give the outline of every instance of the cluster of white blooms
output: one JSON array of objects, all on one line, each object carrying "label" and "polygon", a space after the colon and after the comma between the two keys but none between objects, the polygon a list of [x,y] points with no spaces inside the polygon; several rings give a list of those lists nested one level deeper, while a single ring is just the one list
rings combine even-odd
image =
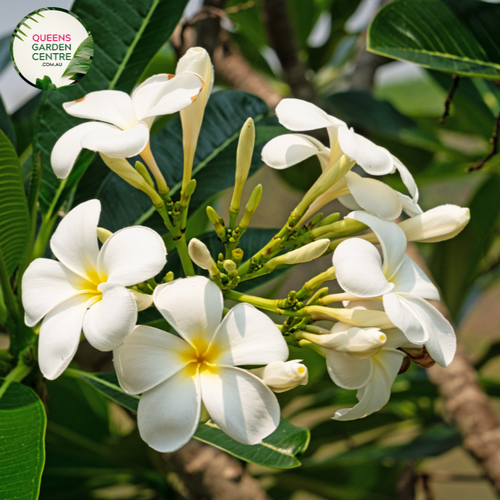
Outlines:
[{"label": "cluster of white blooms", "polygon": [[[215,262],[204,243],[193,238],[189,245],[189,255],[210,277],[191,276],[157,284],[154,278],[164,271],[168,255],[162,238],[150,228],[133,226],[112,234],[98,227],[100,202],[93,199],[74,208],[62,219],[49,244],[56,260],[41,258],[34,260],[25,273],[22,285],[26,324],[35,327],[40,321],[38,357],[41,371],[48,380],[60,376],[76,354],[82,331],[91,345],[102,351],[113,351],[115,368],[121,388],[129,394],[142,394],[138,410],[138,428],[145,442],[161,452],[173,451],[184,445],[193,435],[205,412],[230,437],[244,444],[256,444],[278,428],[280,411],[276,394],[307,383],[309,373],[300,360],[287,361],[290,354],[282,332],[266,314],[256,309],[274,301],[243,296],[235,308],[225,311],[223,293],[232,289],[220,281],[221,273],[246,275],[233,260]],[[337,199],[352,211],[345,220],[373,230],[370,234],[346,239],[334,247],[333,267],[324,279],[336,277],[343,290],[344,309],[324,308],[302,315],[313,323],[316,319],[337,318],[331,331],[315,327],[298,332],[293,341],[304,341],[324,354],[331,379],[342,388],[358,390],[359,405],[337,411],[334,418],[346,420],[363,417],[381,408],[389,399],[391,386],[405,359],[404,348],[425,348],[436,362],[446,367],[454,356],[456,341],[452,326],[426,299],[439,300],[438,291],[419,266],[406,253],[407,241],[440,241],[454,236],[468,223],[468,210],[453,206],[438,207],[423,214],[418,204],[418,189],[410,173],[399,160],[309,102],[285,98],[276,109],[280,122],[294,132],[327,127],[331,148],[304,134],[288,134],[271,140],[263,150],[263,161],[274,168],[286,168],[316,154],[324,171],[314,187],[303,199],[298,228],[328,202]],[[180,60],[175,75],[155,75],[137,87],[132,96],[116,91],[96,91],[77,101],[65,103],[64,109],[74,116],[94,120],[71,129],[59,139],[52,152],[52,165],[59,178],[68,176],[82,147],[99,152],[106,164],[120,176],[149,195],[158,210],[169,191],[149,147],[149,131],[156,116],[180,111],[184,134],[184,187],[190,182],[193,159],[205,106],[213,84],[213,70],[206,51],[195,47]],[[329,236],[321,233],[294,250],[274,254],[261,267],[265,272],[314,260],[333,249]],[[251,120],[245,124],[238,162],[243,165],[236,177],[238,195],[233,199],[234,219],[238,215],[241,191],[249,170],[255,132]],[[399,172],[411,196],[399,193],[381,182],[350,172],[355,163],[371,176]],[[154,305],[171,327],[170,332],[137,323],[139,311]],[[134,169],[126,159],[140,153],[156,180],[157,192],[146,170]],[[255,188],[244,219],[255,211],[263,189]],[[404,211],[411,218],[399,223],[394,222]],[[382,248],[382,259],[376,245]]]},{"label": "cluster of white blooms", "polygon": [[[333,418],[347,420],[363,417],[380,409],[389,399],[392,384],[402,366],[404,354],[399,348],[419,348],[424,346],[434,361],[445,367],[452,361],[456,350],[456,338],[452,327],[442,314],[425,299],[439,300],[439,292],[424,272],[406,253],[407,241],[436,242],[451,238],[461,231],[469,219],[469,210],[453,205],[440,206],[424,213],[418,205],[418,191],[415,181],[406,167],[386,150],[357,134],[343,122],[329,115],[313,104],[296,99],[283,99],[276,110],[280,123],[292,131],[307,131],[326,127],[330,140],[330,150],[312,137],[301,134],[290,134],[277,137],[266,144],[263,151],[263,161],[273,168],[284,169],[316,154],[325,173],[338,167],[338,162],[345,156],[351,160],[351,165],[357,164],[368,174],[380,176],[398,171],[411,196],[400,193],[378,180],[361,176],[349,171],[312,202],[303,220],[307,219],[327,203],[335,199],[353,211],[345,218],[355,220],[369,227],[376,238],[370,239],[382,248],[382,257],[374,244],[361,237],[349,238],[339,244],[333,255],[333,263],[338,283],[349,296],[344,302],[345,308],[385,312],[393,328],[382,331],[378,328],[361,328],[339,322],[326,334],[302,333],[304,338],[324,348],[329,373],[335,384],[347,389],[357,389],[359,402],[354,408],[338,410]],[[398,225],[395,221],[403,211],[411,217]]]}]

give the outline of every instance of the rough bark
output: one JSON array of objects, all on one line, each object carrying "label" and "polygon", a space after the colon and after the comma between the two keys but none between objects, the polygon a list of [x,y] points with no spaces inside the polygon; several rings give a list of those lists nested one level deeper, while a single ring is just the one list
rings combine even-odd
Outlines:
[{"label": "rough bark", "polygon": [[299,58],[299,53],[293,28],[291,22],[286,1],[284,0],[262,0],[262,9],[265,27],[271,46],[275,51],[280,61],[283,71],[283,75],[284,79],[289,86],[294,97],[312,102],[317,101],[317,96],[314,88],[312,84],[308,79],[306,74],[307,70],[306,66]]},{"label": "rough bark", "polygon": [[267,496],[262,489],[258,481],[246,473],[241,464],[225,453],[208,445],[199,442],[192,439],[187,445],[175,452],[161,455],[163,459],[171,470],[176,473],[190,493],[190,499],[195,500],[268,500]]},{"label": "rough bark", "polygon": [[[225,8],[226,0],[204,0],[204,9],[207,10],[207,17],[199,21],[197,27],[197,45],[203,47],[209,54],[212,59],[216,48],[220,43],[220,27],[221,17],[215,13]],[[213,11],[213,15],[209,15],[211,10]]]}]

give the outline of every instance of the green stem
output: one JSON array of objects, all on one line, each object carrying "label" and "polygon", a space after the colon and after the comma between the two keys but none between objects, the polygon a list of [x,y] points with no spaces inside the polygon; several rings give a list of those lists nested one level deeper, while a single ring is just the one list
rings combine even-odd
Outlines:
[{"label": "green stem", "polygon": [[193,264],[189,256],[185,233],[183,233],[179,239],[173,239],[178,252],[181,262],[185,276],[194,276],[195,274]]},{"label": "green stem", "polygon": [[6,307],[7,305],[8,314],[14,321],[17,326],[19,316],[19,312],[18,307],[14,293],[11,286],[9,277],[3,258],[1,251],[0,252],[0,285],[2,289],[3,296]]},{"label": "green stem", "polygon": [[52,217],[50,215],[50,210],[43,218],[34,246],[31,258],[31,260],[35,260],[37,258],[43,257],[55,223],[57,219],[57,214]]},{"label": "green stem", "polygon": [[12,382],[19,382],[31,372],[32,366],[27,365],[21,360],[19,360],[18,364],[5,378],[3,383],[0,388],[0,399],[7,390],[9,386]]}]

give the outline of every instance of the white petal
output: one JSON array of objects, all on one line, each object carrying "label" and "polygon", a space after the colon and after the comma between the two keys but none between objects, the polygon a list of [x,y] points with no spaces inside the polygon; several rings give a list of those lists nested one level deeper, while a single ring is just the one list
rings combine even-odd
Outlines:
[{"label": "white petal", "polygon": [[456,337],[452,326],[437,309],[427,302],[419,297],[404,294],[404,298],[410,305],[418,316],[429,339],[425,344],[426,348],[433,359],[440,365],[444,367],[448,366],[453,359],[456,351]]},{"label": "white petal", "polygon": [[149,127],[143,122],[138,122],[135,126],[126,130],[122,130],[110,125],[105,128],[89,132],[82,138],[81,143],[82,147],[93,151],[100,152],[111,158],[125,158],[132,157],[141,153],[149,142]]},{"label": "white petal", "polygon": [[405,255],[407,243],[405,235],[402,229],[396,224],[391,222],[383,221],[373,215],[360,211],[356,211],[347,216],[365,224],[371,228],[377,236],[381,246],[384,257],[382,270],[386,278],[390,280],[399,268]]},{"label": "white petal", "polygon": [[22,300],[25,311],[25,322],[30,327],[35,325],[50,311],[60,303],[78,294],[81,289],[79,285],[83,282],[82,278],[72,272],[62,264],[54,260],[40,258],[33,261],[29,266],[23,276],[22,285]]},{"label": "white petal", "polygon": [[295,131],[302,131],[313,130],[326,127],[337,126],[347,126],[344,122],[329,115],[315,105],[306,101],[298,99],[288,98],[281,101],[276,108],[276,114],[281,124],[290,130]]},{"label": "white petal", "polygon": [[81,144],[82,138],[91,131],[101,131],[109,129],[109,125],[97,122],[87,122],[72,128],[65,133],[59,138],[54,147],[51,154],[51,165],[57,178],[63,179],[67,177],[72,169],[77,158],[83,148]]},{"label": "white petal", "polygon": [[419,205],[415,202],[408,196],[404,195],[399,192],[396,192],[402,203],[403,211],[410,217],[414,217],[419,215],[423,213],[423,212]]},{"label": "white petal", "polygon": [[401,330],[397,329],[388,329],[383,331],[387,336],[387,340],[385,346],[384,344],[384,349],[396,349],[400,347],[415,348],[419,348],[423,347],[423,344],[415,344],[408,341],[408,340]]},{"label": "white petal", "polygon": [[401,178],[403,182],[407,188],[414,202],[417,203],[419,198],[419,194],[417,185],[413,177],[406,166],[398,159],[393,156],[394,163],[395,167],[399,171]]},{"label": "white petal", "polygon": [[100,200],[90,200],[79,205],[70,211],[60,222],[50,241],[50,247],[55,256],[67,267],[74,272],[91,281],[95,279],[94,272],[96,268],[97,258],[99,252],[97,234],[97,229],[101,208]]},{"label": "white petal", "polygon": [[356,358],[347,353],[330,350],[326,350],[326,360],[328,372],[333,381],[340,387],[347,389],[357,389],[367,384],[372,375],[373,368],[371,358],[361,359]]},{"label": "white petal", "polygon": [[152,229],[140,226],[133,226],[115,232],[103,245],[98,257],[98,269],[100,274],[106,275],[109,282],[129,286],[136,284],[149,279],[160,273],[166,263],[166,249],[162,238]]},{"label": "white petal", "polygon": [[203,86],[204,82],[199,75],[192,73],[180,73],[168,81],[160,90],[152,102],[150,108],[142,118],[145,118],[175,113],[188,106],[195,101]]},{"label": "white petal", "polygon": [[141,120],[147,113],[156,97],[165,84],[167,82],[175,76],[171,74],[157,74],[147,79],[134,90],[132,94],[132,101],[135,114],[138,120]]},{"label": "white petal", "polygon": [[[343,301],[344,308],[348,309],[357,310],[363,310],[384,311],[383,301],[380,299],[362,299],[364,300],[359,300]],[[337,323],[334,328],[339,324]],[[348,326],[351,327],[351,325]]]},{"label": "white petal", "polygon": [[196,341],[208,345],[220,324],[223,308],[223,298],[222,293],[216,284],[204,277],[196,276],[176,280],[156,287],[153,295],[155,306],[173,328],[188,342]]},{"label": "white petal", "polygon": [[143,293],[133,289],[129,289],[129,291],[133,296],[136,301],[137,305],[138,311],[142,311],[152,306],[153,304],[153,296],[145,293]]},{"label": "white petal", "polygon": [[186,444],[193,435],[199,423],[201,404],[199,377],[194,375],[185,368],[154,388],[144,393],[141,397],[138,409],[138,426],[141,437],[152,448],[160,452],[172,452]]},{"label": "white petal", "polygon": [[417,344],[422,344],[429,340],[429,336],[425,329],[421,319],[402,294],[389,293],[383,296],[383,302],[386,313],[392,323],[403,332],[410,342]]},{"label": "white petal", "polygon": [[320,143],[311,137],[301,134],[288,134],[274,138],[265,145],[262,151],[262,160],[269,166],[276,169],[284,169],[299,163],[308,158],[317,155],[322,160],[324,165],[328,164],[329,151]]},{"label": "white petal", "polygon": [[130,394],[140,394],[160,384],[186,366],[187,361],[182,358],[187,349],[193,349],[183,340],[167,332],[151,327],[139,325],[133,331],[125,340],[123,344],[113,351],[113,362],[121,387]]},{"label": "white petal", "polygon": [[337,198],[339,199],[337,200],[344,206],[349,209],[354,211],[359,210],[363,210],[363,206],[362,208],[357,202],[353,195],[349,194]]},{"label": "white petal", "polygon": [[231,365],[261,365],[268,364],[274,361],[285,361],[288,357],[289,353],[287,345],[280,331],[269,317],[249,304],[242,303],[235,306],[225,317],[212,340],[211,349],[215,349],[219,356],[216,364]]},{"label": "white petal", "polygon": [[348,188],[357,203],[365,210],[373,214],[386,221],[391,221],[401,216],[402,204],[396,192],[391,188],[382,182],[374,179],[361,177],[353,172],[348,172],[345,177]]},{"label": "white petal", "polygon": [[78,347],[84,316],[87,311],[87,302],[91,296],[86,294],[82,294],[74,297],[60,304],[47,315],[42,323],[40,330],[38,350],[38,354],[40,369],[45,377],[50,380],[57,378],[67,367],[73,358]]},{"label": "white petal", "polygon": [[391,281],[395,284],[394,292],[406,293],[418,296],[426,299],[435,300],[441,300],[437,289],[421,268],[406,254],[403,259],[402,263],[397,272],[393,277]]},{"label": "white petal", "polygon": [[382,349],[377,355],[371,358],[374,364],[372,377],[366,386],[358,390],[357,396],[359,403],[352,408],[338,410],[333,418],[337,420],[351,420],[365,417],[381,409],[389,401],[392,385],[398,373],[405,355],[399,351]]},{"label": "white petal", "polygon": [[338,129],[338,140],[341,150],[348,156],[355,161],[368,173],[374,175],[384,175],[389,173],[393,170],[394,164],[392,156],[384,149],[346,127],[342,127]]},{"label": "white petal", "polygon": [[63,107],[67,113],[76,117],[105,122],[113,124],[122,129],[132,128],[137,123],[130,96],[124,92],[112,90],[103,90],[90,93],[78,100],[64,103]]},{"label": "white petal", "polygon": [[280,419],[280,408],[275,395],[258,377],[244,370],[238,368],[218,366],[216,373],[211,373],[207,370],[200,373],[202,398],[208,412],[215,423],[228,435],[237,441],[246,444],[256,444],[273,432],[278,426]]},{"label": "white petal", "polygon": [[389,292],[393,289],[394,285],[388,282],[382,271],[382,265],[380,255],[375,246],[364,240],[358,238],[354,238],[345,241],[340,244],[335,251],[333,257],[333,264],[336,270],[336,277],[341,287],[347,292],[359,297],[374,297],[382,295]]},{"label": "white petal", "polygon": [[104,283],[98,286],[102,293],[102,299],[91,307],[85,317],[83,328],[85,336],[92,346],[101,351],[109,351],[120,346],[128,335],[132,332],[137,320],[137,305],[131,293],[124,286],[107,283]]}]

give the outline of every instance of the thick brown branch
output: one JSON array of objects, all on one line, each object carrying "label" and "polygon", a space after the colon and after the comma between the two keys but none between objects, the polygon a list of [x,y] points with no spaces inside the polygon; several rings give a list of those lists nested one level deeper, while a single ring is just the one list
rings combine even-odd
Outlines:
[{"label": "thick brown branch", "polygon": [[267,500],[267,496],[263,491],[258,481],[246,473],[241,464],[225,453],[217,449],[192,439],[187,445],[175,452],[161,455],[163,459],[171,470],[176,473],[190,493],[192,500]]},{"label": "thick brown branch", "polygon": [[[488,479],[492,484],[499,495],[500,493],[500,424],[495,414],[492,406],[487,396],[479,385],[477,374],[465,351],[459,348],[453,361],[446,369],[436,364],[430,368],[427,372],[431,381],[436,384],[443,397],[446,411],[453,424],[457,426],[463,437],[463,446],[481,465]],[[410,244],[408,248],[409,255],[427,272],[425,264],[414,244]],[[445,316],[449,317],[446,307],[442,302],[433,302],[431,303]]]},{"label": "thick brown branch", "polygon": [[226,0],[204,0],[204,5],[202,12],[206,11],[207,15],[205,19],[199,21],[197,27],[197,45],[203,47],[209,54],[212,59],[214,52],[219,43],[220,33],[220,28],[221,16],[217,13],[225,8]]},{"label": "thick brown branch", "polygon": [[262,0],[262,8],[264,21],[270,44],[275,51],[280,61],[283,71],[283,75],[284,79],[289,86],[294,97],[312,102],[317,101],[317,96],[313,86],[306,76],[306,66],[299,58],[297,45],[288,10],[287,4],[285,0]]}]

